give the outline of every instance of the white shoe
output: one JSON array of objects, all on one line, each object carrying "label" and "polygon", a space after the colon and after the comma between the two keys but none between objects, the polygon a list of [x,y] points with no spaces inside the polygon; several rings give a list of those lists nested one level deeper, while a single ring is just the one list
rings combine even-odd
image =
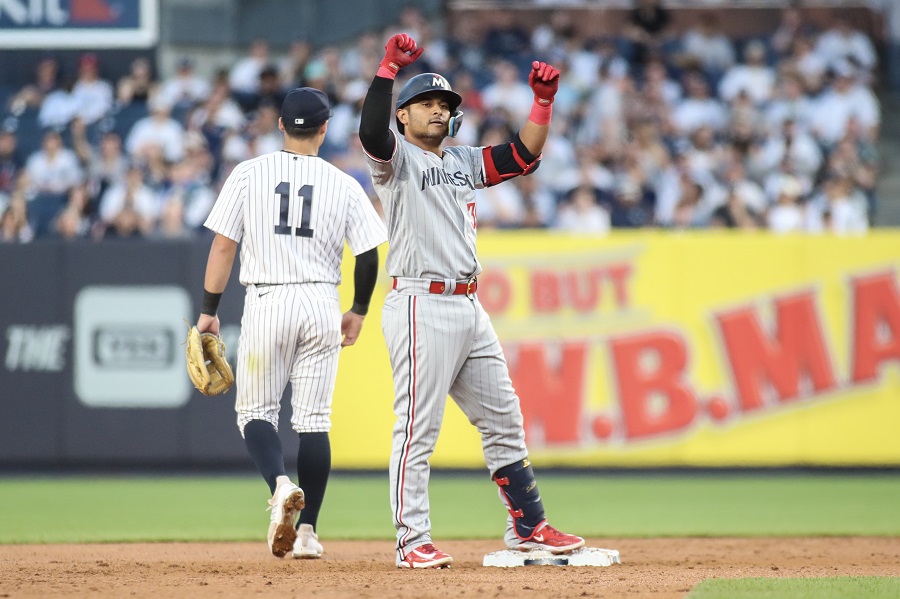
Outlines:
[{"label": "white shoe", "polygon": [[303,491],[293,483],[283,483],[277,487],[273,496],[269,503],[271,511],[271,518],[267,538],[270,551],[277,557],[281,558],[291,551],[297,536],[295,525],[298,513],[305,507],[305,499]]},{"label": "white shoe", "polygon": [[316,559],[321,557],[324,552],[323,546],[319,543],[317,535],[310,524],[301,524],[297,531],[298,536],[293,546],[293,557],[297,559]]}]

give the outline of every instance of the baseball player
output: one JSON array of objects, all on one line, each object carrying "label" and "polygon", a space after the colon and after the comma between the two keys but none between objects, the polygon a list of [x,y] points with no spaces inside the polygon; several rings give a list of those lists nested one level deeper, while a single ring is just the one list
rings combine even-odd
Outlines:
[{"label": "baseball player", "polygon": [[[197,326],[200,332],[220,332],[216,310],[231,271],[237,247],[241,242],[240,281],[246,288],[237,359],[236,384],[237,423],[251,457],[272,492],[268,546],[277,558],[292,551],[295,558],[318,558],[324,553],[315,529],[331,466],[330,431],[331,404],[340,348],[353,345],[360,333],[377,277],[378,261],[377,247],[386,240],[385,226],[358,182],[317,156],[332,111],[326,94],[313,88],[292,89],[283,102],[278,128],[284,132],[284,149],[239,163],[230,174],[205,224],[215,235],[207,262],[203,304]],[[292,427],[299,435],[297,470],[299,487],[285,473],[282,447],[277,433],[280,399],[289,380],[292,386]],[[353,307],[341,316],[338,292],[345,239],[356,258]],[[299,512],[298,530],[294,523]]]},{"label": "baseball player", "polygon": [[[441,146],[445,138],[456,134],[463,115],[458,109],[462,99],[440,74],[426,73],[411,78],[398,94],[396,110],[392,111],[392,82],[399,70],[417,60],[423,51],[409,35],[397,34],[387,42],[385,56],[363,102],[360,136],[388,226],[389,244],[386,267],[394,288],[385,301],[382,324],[393,371],[396,419],[390,465],[391,502],[397,535],[396,565],[405,568],[448,567],[453,558],[433,545],[430,530],[428,493],[429,463],[442,422],[446,395],[450,395],[481,434],[486,463],[509,513],[505,540],[508,547],[525,550],[538,548],[565,554],[583,546],[584,539],[558,531],[547,523],[525,444],[522,415],[498,338],[476,294],[480,265],[476,255],[475,189],[491,186],[535,169],[549,130],[553,99],[558,87],[559,71],[546,63],[534,62],[528,79],[535,96],[529,119],[509,143],[491,147]],[[388,128],[393,111],[399,136]]]}]

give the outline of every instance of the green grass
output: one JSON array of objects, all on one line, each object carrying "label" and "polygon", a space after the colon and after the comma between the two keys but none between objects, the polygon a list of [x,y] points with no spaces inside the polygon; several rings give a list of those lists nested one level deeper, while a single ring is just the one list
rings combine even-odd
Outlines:
[{"label": "green grass", "polygon": [[830,577],[825,578],[772,579],[768,578],[717,579],[700,582],[690,593],[686,599],[842,599],[853,598],[880,599],[894,599],[900,596],[900,577]]},{"label": "green grass", "polygon": [[[743,536],[900,535],[900,478],[888,476],[795,475],[688,476],[539,475],[540,490],[553,525],[587,536],[634,537],[677,536]],[[258,540],[268,523],[266,485],[257,477],[116,477],[0,477],[0,543]],[[435,472],[430,485],[434,535],[444,538],[494,538],[502,534],[506,518],[494,485],[483,475],[453,475]],[[356,476],[336,472],[330,481],[319,524],[333,539],[393,539],[387,476]]]}]

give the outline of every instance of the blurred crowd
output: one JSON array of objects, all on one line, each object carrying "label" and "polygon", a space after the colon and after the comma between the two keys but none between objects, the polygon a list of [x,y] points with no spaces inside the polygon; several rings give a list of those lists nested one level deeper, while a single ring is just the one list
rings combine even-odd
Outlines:
[{"label": "blurred crowd", "polygon": [[614,228],[737,228],[792,232],[862,233],[868,229],[877,204],[879,105],[873,91],[879,63],[872,41],[837,11],[825,27],[813,27],[800,9],[786,8],[771,36],[739,39],[724,35],[717,13],[699,11],[692,27],[675,31],[670,14],[657,0],[637,0],[619,37],[595,37],[581,32],[571,13],[560,9],[533,30],[517,25],[512,13],[496,16],[487,28],[458,24],[453,31],[441,31],[415,7],[404,8],[397,22],[382,31],[369,31],[345,45],[316,48],[300,39],[279,55],[263,39],[253,43],[244,57],[208,78],[198,75],[191,57],[180,58],[174,75],[160,79],[152,62],[139,58],[119,81],[106,80],[96,54],[82,54],[75,73],[65,73],[51,54],[38,64],[33,81],[9,97],[0,130],[0,242],[26,242],[36,238],[187,238],[198,234],[224,180],[237,162],[282,148],[277,122],[283,95],[296,86],[313,86],[328,92],[335,109],[321,154],[360,181],[378,207],[357,135],[362,101],[383,53],[384,41],[395,32],[409,32],[426,50],[421,59],[400,74],[395,93],[406,78],[426,70],[443,73],[463,98],[464,123],[454,143],[480,146],[506,142],[527,118],[533,97],[526,78],[532,59],[548,61],[562,72],[550,134],[537,172],[477,193],[478,227],[543,228],[600,234]]}]

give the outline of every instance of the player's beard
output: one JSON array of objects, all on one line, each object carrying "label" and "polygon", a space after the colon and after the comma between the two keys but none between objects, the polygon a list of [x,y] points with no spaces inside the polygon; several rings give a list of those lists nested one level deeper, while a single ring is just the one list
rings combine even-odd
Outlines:
[{"label": "player's beard", "polygon": [[446,136],[446,131],[443,130],[439,131],[429,123],[424,126],[413,131],[413,136],[428,146],[440,146],[443,140]]}]

